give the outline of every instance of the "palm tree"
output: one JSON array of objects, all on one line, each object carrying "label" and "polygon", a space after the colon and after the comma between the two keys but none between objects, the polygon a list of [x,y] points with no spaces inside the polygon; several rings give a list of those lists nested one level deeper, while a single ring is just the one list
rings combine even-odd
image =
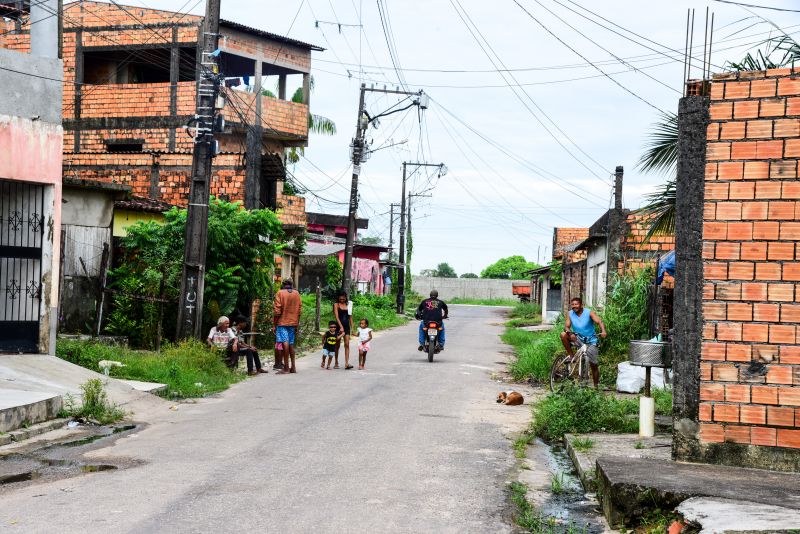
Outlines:
[{"label": "palm tree", "polygon": [[[648,217],[649,226],[645,242],[657,235],[675,235],[676,179],[678,151],[678,116],[673,113],[663,113],[652,126],[650,136],[645,145],[645,150],[635,167],[643,171],[668,174],[669,178],[653,192],[645,196],[646,204],[636,212]],[[793,65],[796,60],[800,59],[800,45],[785,33],[784,35],[764,41],[765,51],[758,50],[755,55],[749,52],[740,62],[727,62],[726,66],[735,71],[752,70],[763,70]],[[770,58],[777,52],[783,54],[777,62]]]},{"label": "palm tree", "polygon": [[[308,128],[310,132],[322,135],[335,135],[337,131],[336,125],[334,121],[321,115],[314,114],[309,112],[308,119]],[[304,152],[304,147],[292,147],[287,154],[287,160],[291,163],[297,163]],[[296,90],[292,96],[291,101],[297,103],[303,103],[305,99],[302,86]],[[315,85],[313,76],[310,76],[309,91],[312,93]]]}]

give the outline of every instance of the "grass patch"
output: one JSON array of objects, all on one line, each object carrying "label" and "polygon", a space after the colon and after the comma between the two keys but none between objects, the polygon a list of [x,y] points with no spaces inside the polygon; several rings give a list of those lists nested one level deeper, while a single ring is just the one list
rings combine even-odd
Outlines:
[{"label": "grass patch", "polygon": [[494,306],[498,306],[511,307],[519,304],[519,300],[515,298],[463,298],[457,297],[446,301],[450,304],[464,304],[471,305]]},{"label": "grass patch", "polygon": [[562,494],[568,491],[566,482],[566,478],[564,474],[559,472],[551,475],[551,492],[556,495]]},{"label": "grass patch", "polygon": [[642,441],[640,440],[634,444],[634,448],[638,450],[644,449],[644,445]]},{"label": "grass patch", "polygon": [[562,523],[554,518],[545,516],[535,510],[526,497],[528,490],[527,486],[521,482],[515,481],[509,485],[512,501],[515,507],[515,511],[514,518],[517,524],[528,532],[535,534],[585,534],[587,529],[571,523],[566,525]]},{"label": "grass patch", "polygon": [[244,375],[229,370],[222,361],[218,353],[212,351],[199,341],[187,341],[174,345],[166,345],[161,353],[146,351],[136,351],[121,347],[113,347],[90,341],[58,340],[56,350],[56,356],[86,368],[99,372],[98,362],[102,360],[113,360],[122,362],[125,367],[111,367],[110,377],[161,383],[168,385],[163,395],[170,398],[200,397],[227,389],[230,385],[243,379]]},{"label": "grass patch", "polygon": [[536,382],[544,383],[549,380],[550,367],[556,354],[564,352],[559,336],[560,329],[556,326],[553,330],[542,332],[533,332],[512,328],[508,329],[501,337],[502,341],[514,347],[517,358],[511,364],[509,369],[515,380],[531,379]]},{"label": "grass patch", "polygon": [[533,440],[535,436],[527,432],[522,432],[515,440],[513,444],[514,454],[516,458],[521,459],[526,457],[527,447]]},{"label": "grass patch", "polygon": [[[596,391],[592,388],[581,388],[567,382],[559,391],[550,393],[535,405],[532,429],[537,436],[549,441],[562,439],[565,433],[583,434],[595,432],[622,433],[635,433],[638,429],[638,398],[626,398],[622,399]],[[665,400],[661,403],[662,408],[667,404]],[[665,399],[667,394],[671,398],[671,393],[665,391]],[[659,411],[657,402],[657,413],[664,413]]]},{"label": "grass patch", "polygon": [[595,444],[594,440],[588,437],[575,437],[571,442],[573,448],[580,452],[586,452],[592,448]]},{"label": "grass patch", "polygon": [[82,401],[79,406],[72,395],[65,395],[64,407],[59,415],[63,417],[70,417],[87,420],[93,422],[103,425],[113,423],[122,419],[125,415],[124,411],[109,401],[102,382],[100,379],[91,379],[80,386],[82,393]]}]

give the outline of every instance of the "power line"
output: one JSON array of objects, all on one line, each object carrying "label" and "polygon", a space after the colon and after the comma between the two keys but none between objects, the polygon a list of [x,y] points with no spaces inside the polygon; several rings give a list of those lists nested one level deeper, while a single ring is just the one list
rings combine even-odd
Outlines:
[{"label": "power line", "polygon": [[773,10],[774,11],[787,12],[800,13],[800,10],[767,6],[746,3],[742,3],[728,0],[712,0],[717,2],[722,3],[734,5],[759,9]]},{"label": "power line", "polygon": [[[497,69],[497,65],[492,57],[475,34],[477,33],[501,65],[505,68],[505,65],[489,42],[483,35],[464,9],[459,0],[450,0],[451,4],[469,32],[492,64]],[[517,98],[544,129],[572,158],[594,176],[602,181],[603,179],[581,159],[574,154],[552,131],[545,123],[530,107],[506,78],[506,73],[499,72],[500,75]],[[554,128],[581,153],[600,168],[606,168],[587,153],[561,129],[558,125],[519,84],[516,78],[511,72],[507,75],[513,80],[517,88],[522,92],[538,111],[542,115],[552,124]]]},{"label": "power line", "polygon": [[[513,0],[526,14],[548,33],[566,47],[586,61],[591,63],[586,57],[559,37],[538,19],[517,0]],[[636,98],[659,112],[666,114],[666,112],[629,89],[600,68],[599,66],[592,64],[592,66],[615,84]]]}]

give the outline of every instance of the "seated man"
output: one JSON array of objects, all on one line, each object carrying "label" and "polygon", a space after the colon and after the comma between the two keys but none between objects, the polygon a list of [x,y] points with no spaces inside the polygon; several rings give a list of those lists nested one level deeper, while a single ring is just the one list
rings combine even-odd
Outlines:
[{"label": "seated man", "polygon": [[425,341],[425,329],[428,322],[435,321],[439,323],[441,327],[438,340],[440,349],[444,351],[445,339],[444,319],[448,318],[448,308],[445,302],[438,299],[438,291],[433,289],[430,293],[430,298],[423,300],[418,307],[415,316],[421,320],[419,331],[419,345],[418,350],[423,352]]},{"label": "seated man", "polygon": [[224,355],[224,361],[229,368],[234,369],[238,366],[239,354],[238,340],[234,331],[230,327],[230,322],[227,316],[221,316],[218,320],[217,326],[211,328],[207,340],[207,346],[220,350]]},{"label": "seated man", "polygon": [[581,346],[585,343],[589,345],[586,352],[586,356],[590,366],[594,387],[599,388],[599,346],[595,325],[599,325],[601,330],[600,337],[606,338],[607,334],[601,318],[593,311],[583,307],[582,298],[576,297],[570,300],[571,311],[566,315],[564,331],[560,335],[562,343],[570,356],[574,356],[574,346]]}]

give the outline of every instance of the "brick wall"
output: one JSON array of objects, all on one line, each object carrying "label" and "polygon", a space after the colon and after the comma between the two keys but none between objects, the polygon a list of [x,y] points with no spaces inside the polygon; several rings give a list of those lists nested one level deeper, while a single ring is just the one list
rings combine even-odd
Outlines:
[{"label": "brick wall", "polygon": [[650,267],[655,268],[655,261],[658,256],[662,256],[675,249],[675,235],[655,236],[645,243],[645,239],[650,225],[648,218],[636,213],[629,213],[626,218],[626,234],[623,238],[621,248],[623,260],[618,267],[619,272],[628,272],[635,269]]},{"label": "brick wall", "polygon": [[700,440],[702,444],[731,443],[776,448],[800,449],[800,339],[798,330],[800,285],[800,183],[797,173],[800,144],[800,70],[777,69],[764,72],[746,72],[716,76],[711,85],[710,122],[707,129],[707,147],[703,239],[704,274],[703,305],[704,324],[700,371]]}]

